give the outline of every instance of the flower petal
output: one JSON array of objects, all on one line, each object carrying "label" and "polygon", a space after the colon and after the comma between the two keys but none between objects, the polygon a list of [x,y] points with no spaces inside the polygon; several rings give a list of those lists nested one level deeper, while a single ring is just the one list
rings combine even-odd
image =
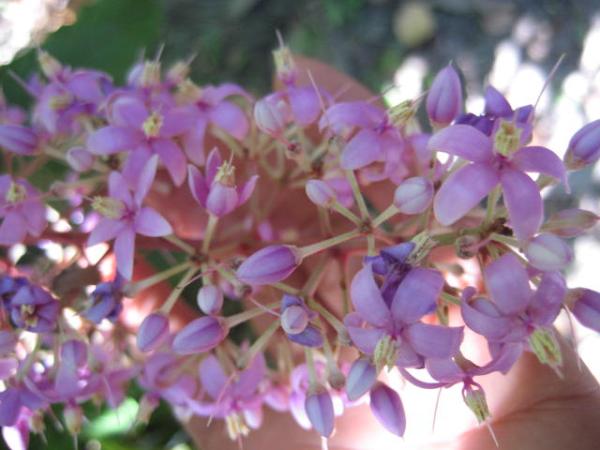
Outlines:
[{"label": "flower petal", "polygon": [[512,227],[516,237],[521,241],[525,241],[532,237],[539,229],[543,219],[543,204],[538,185],[528,176],[522,172],[511,169],[505,169],[501,171],[500,179],[503,191],[504,199],[510,218],[510,226]]},{"label": "flower petal", "polygon": [[491,160],[493,147],[492,140],[482,132],[473,127],[468,125],[458,124],[443,129],[434,134],[429,140],[427,145],[429,149],[454,155],[473,162],[485,162]]},{"label": "flower petal", "polygon": [[217,358],[211,354],[202,360],[199,366],[199,376],[202,384],[202,388],[215,400],[219,399],[223,395],[223,391],[226,386],[228,377],[223,370]]},{"label": "flower petal", "polygon": [[411,324],[406,331],[405,335],[409,342],[417,353],[429,358],[448,358],[454,356],[457,352],[463,339],[463,327],[450,327],[426,324],[422,323]]},{"label": "flower petal", "polygon": [[207,123],[203,117],[198,119],[194,125],[181,137],[181,144],[185,153],[191,162],[198,165],[203,165],[205,161],[204,146],[204,141]]},{"label": "flower petal", "polygon": [[568,181],[565,167],[561,159],[553,152],[545,147],[537,146],[529,146],[521,149],[513,155],[511,161],[517,168],[524,172],[535,172],[550,176],[561,182],[568,188]]},{"label": "flower petal", "polygon": [[392,301],[391,307],[391,311],[395,321],[398,322],[408,324],[416,322],[423,316],[432,312],[435,308],[437,299],[444,284],[444,280],[441,274],[436,270],[420,268],[414,268],[405,277],[399,286]]},{"label": "flower petal", "polygon": [[543,274],[539,285],[530,303],[529,315],[534,322],[540,326],[550,326],[559,313],[563,303],[567,290],[566,284],[562,275],[558,272],[551,272]]},{"label": "flower petal", "polygon": [[498,174],[490,165],[481,163],[472,163],[460,169],[450,176],[440,188],[434,200],[434,210],[435,216],[440,223],[444,225],[450,225],[464,216],[473,208],[498,184],[499,180]]},{"label": "flower petal", "polygon": [[375,282],[371,264],[366,264],[354,277],[351,284],[350,293],[352,302],[355,309],[364,320],[377,327],[386,327],[391,325],[390,315],[390,311],[381,294],[379,288]]},{"label": "flower petal", "polygon": [[153,209],[149,207],[142,207],[135,219],[135,228],[136,232],[144,236],[157,237],[169,235],[173,232],[172,228],[168,222],[163,216]]},{"label": "flower petal", "polygon": [[194,198],[201,206],[206,207],[206,202],[208,195],[208,189],[204,178],[201,172],[194,166],[188,164],[188,183],[191,193]]},{"label": "flower petal", "polygon": [[351,313],[346,316],[344,320],[345,326],[352,341],[357,348],[366,354],[372,355],[377,344],[382,337],[386,334],[385,330],[378,328],[366,328],[362,326],[363,320],[358,313]]},{"label": "flower petal", "polygon": [[341,166],[345,169],[356,169],[364,167],[380,158],[382,150],[378,134],[371,130],[365,129],[357,133],[347,144],[344,148],[341,157]]},{"label": "flower petal", "polygon": [[311,87],[299,88],[292,88],[294,87],[288,89],[288,99],[296,122],[303,126],[309,125],[316,120],[320,112],[320,105],[319,98],[315,91],[315,89]]},{"label": "flower petal", "polygon": [[152,143],[153,150],[160,156],[161,160],[166,167],[175,185],[180,186],[185,181],[186,173],[186,159],[184,154],[180,147],[171,140],[169,139],[158,139]]},{"label": "flower petal", "polygon": [[155,177],[158,164],[158,155],[153,155],[147,162],[144,166],[139,177],[137,181],[137,188],[134,193],[134,199],[137,205],[141,205],[144,199],[149,191],[151,187]]},{"label": "flower petal", "polygon": [[133,272],[133,267],[135,240],[135,233],[133,229],[125,226],[118,234],[115,241],[114,250],[116,257],[118,271],[125,279],[130,280]]},{"label": "flower petal", "polygon": [[495,305],[490,301],[483,299],[477,299],[471,304],[465,300],[461,304],[461,312],[464,322],[469,328],[477,333],[482,335],[489,339],[499,340],[507,334],[510,330],[512,323],[511,319],[502,316],[496,309]]},{"label": "flower petal", "polygon": [[131,150],[137,146],[143,139],[143,134],[139,131],[134,129],[115,126],[108,126],[95,131],[89,135],[86,143],[86,147],[91,153],[104,155],[111,154],[126,150]]},{"label": "flower petal", "polygon": [[227,101],[223,101],[210,110],[209,114],[211,122],[215,124],[240,141],[245,138],[249,130],[249,123],[247,118],[242,109],[235,104]]},{"label": "flower petal", "polygon": [[484,273],[485,283],[488,291],[500,311],[506,314],[516,314],[524,311],[532,297],[532,293],[529,283],[529,278],[526,270],[516,257],[512,253],[507,253],[490,264],[485,268]]},{"label": "flower petal", "polygon": [[25,239],[27,227],[21,216],[18,212],[14,211],[7,214],[0,226],[0,245],[10,245],[21,242]]},{"label": "flower petal", "polygon": [[87,242],[87,246],[92,246],[102,242],[106,242],[115,238],[125,226],[123,222],[106,218],[102,218],[91,232],[88,238]]},{"label": "flower petal", "polygon": [[222,159],[219,151],[217,147],[214,147],[210,152],[207,159],[206,163],[205,172],[207,185],[211,185],[216,175],[219,168],[222,164]]},{"label": "flower petal", "polygon": [[238,186],[238,195],[239,197],[238,202],[238,206],[243,205],[250,197],[254,191],[257,182],[259,177],[258,175],[254,175],[240,188]]}]

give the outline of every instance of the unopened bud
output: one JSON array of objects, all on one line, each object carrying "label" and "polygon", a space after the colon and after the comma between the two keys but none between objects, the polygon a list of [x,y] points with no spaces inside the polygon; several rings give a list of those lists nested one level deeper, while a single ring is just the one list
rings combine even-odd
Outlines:
[{"label": "unopened bud", "polygon": [[310,180],[306,182],[305,190],[307,195],[312,202],[317,205],[324,207],[328,207],[337,200],[336,194],[332,187],[328,185],[325,181],[319,180]]},{"label": "unopened bud", "polygon": [[162,345],[166,340],[169,334],[169,325],[167,316],[160,312],[153,312],[146,317],[140,326],[137,335],[137,347],[143,352],[148,352],[154,350]]},{"label": "unopened bud", "polygon": [[42,71],[47,78],[52,78],[58,74],[62,70],[62,66],[57,59],[52,56],[47,52],[40,49],[37,53],[38,62]]},{"label": "unopened bud", "polygon": [[309,319],[306,309],[301,306],[293,305],[284,309],[281,315],[281,325],[285,332],[292,335],[298,334],[304,331],[308,325]]},{"label": "unopened bud", "polygon": [[573,314],[581,324],[600,333],[600,293],[589,289],[581,288],[569,290],[569,293],[567,297],[570,304],[570,308]]},{"label": "unopened bud", "polygon": [[377,377],[377,373],[375,365],[367,358],[360,358],[353,363],[348,374],[346,381],[346,393],[349,400],[353,401],[357,400],[369,391],[375,382]]},{"label": "unopened bud", "polygon": [[430,180],[424,177],[415,177],[404,180],[396,189],[394,195],[394,204],[402,214],[419,214],[425,211],[431,203],[433,196],[434,189]]},{"label": "unopened bud", "polygon": [[564,158],[567,168],[571,170],[577,170],[594,163],[600,158],[600,119],[587,124],[574,134],[569,143],[567,151]]},{"label": "unopened bud", "polygon": [[454,68],[450,64],[437,74],[434,80],[427,96],[426,105],[427,112],[432,122],[438,126],[445,126],[451,123],[458,115],[462,108],[462,89],[460,79]]},{"label": "unopened bud", "polygon": [[0,148],[1,148],[7,151],[21,155],[33,155],[38,148],[38,139],[36,133],[29,128],[21,125],[2,124],[0,127]]},{"label": "unopened bud", "polygon": [[270,96],[257,101],[254,108],[254,117],[256,124],[260,130],[274,137],[280,136],[283,132],[287,123],[289,115],[289,111],[287,106],[284,101],[276,96]]},{"label": "unopened bud", "polygon": [[202,312],[208,315],[215,315],[219,313],[223,305],[224,299],[223,293],[219,287],[212,285],[207,285],[199,288],[197,295],[197,305]]},{"label": "unopened bud", "polygon": [[211,350],[224,340],[228,332],[227,326],[222,319],[211,316],[206,316],[197,319],[191,322],[178,332],[173,341],[172,347],[175,352],[179,354],[187,354],[202,353]]},{"label": "unopened bud", "polygon": [[302,260],[300,252],[297,247],[288,245],[271,245],[260,250],[249,257],[241,264],[236,273],[237,278],[244,283],[251,285],[262,285],[274,283],[282,280],[286,278],[298,267]]},{"label": "unopened bud", "polygon": [[334,426],[334,414],[333,403],[330,395],[325,388],[321,386],[317,386],[309,391],[305,400],[305,411],[312,426],[321,436],[328,437],[332,434]]},{"label": "unopened bud", "polygon": [[398,393],[383,383],[379,382],[370,390],[370,402],[371,410],[380,423],[390,432],[400,437],[404,434],[406,426],[406,418],[402,403]]},{"label": "unopened bud", "polygon": [[530,264],[537,269],[544,271],[554,271],[564,269],[573,259],[573,251],[563,240],[558,237],[548,233],[542,233],[530,241],[525,250],[525,254]]},{"label": "unopened bud", "polygon": [[575,208],[560,211],[550,217],[544,225],[542,229],[558,236],[567,238],[579,236],[597,224],[600,218],[600,217],[590,211]]}]

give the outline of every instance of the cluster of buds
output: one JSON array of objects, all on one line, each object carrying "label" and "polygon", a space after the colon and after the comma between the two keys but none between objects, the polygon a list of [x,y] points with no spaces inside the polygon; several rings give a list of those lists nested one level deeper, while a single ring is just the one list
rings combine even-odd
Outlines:
[{"label": "cluster of buds", "polygon": [[[299,425],[327,439],[334,433],[336,418],[346,409],[369,401],[373,416],[392,434],[402,436],[410,424],[399,393],[388,380],[395,375],[425,390],[462,384],[464,402],[480,423],[490,419],[485,393],[475,378],[495,372],[507,373],[523,352],[530,352],[559,373],[563,359],[552,325],[562,309],[570,312],[585,326],[600,332],[600,293],[584,288],[569,288],[563,274],[574,257],[569,241],[596,226],[599,217],[582,209],[563,210],[545,220],[541,191],[562,183],[568,192],[568,172],[592,165],[600,158],[600,119],[586,125],[573,136],[564,160],[535,141],[533,105],[513,108],[495,88],[487,87],[483,113],[464,112],[461,78],[452,64],[438,72],[424,102],[428,123],[418,123],[419,100],[387,109],[375,100],[346,101],[327,89],[327,80],[308,78],[285,45],[275,52],[278,89],[258,100],[237,85],[198,86],[190,79],[187,64],[178,63],[163,76],[159,59],[136,63],[123,86],[116,86],[106,73],[67,67],[42,50],[39,55],[42,74],[24,82],[35,97],[31,115],[0,102],[0,148],[4,155],[0,180],[0,303],[0,426],[11,450],[25,448],[30,432],[43,432],[38,423],[54,404],[62,404],[68,431],[76,436],[84,425],[83,403],[100,399],[117,408],[131,382],[144,389],[137,420],[146,423],[161,400],[170,404],[182,422],[198,415],[224,421],[229,439],[240,440],[263,425],[263,408],[290,412]],[[488,343],[490,361],[469,360],[463,341],[466,327]],[[153,273],[144,259],[155,253],[175,263]],[[478,262],[478,274],[450,272],[449,265]],[[232,331],[244,326],[254,338],[240,342]],[[48,175],[48,159],[62,169]],[[462,322],[448,325],[453,308]],[[191,290],[196,302],[185,300]]]}]

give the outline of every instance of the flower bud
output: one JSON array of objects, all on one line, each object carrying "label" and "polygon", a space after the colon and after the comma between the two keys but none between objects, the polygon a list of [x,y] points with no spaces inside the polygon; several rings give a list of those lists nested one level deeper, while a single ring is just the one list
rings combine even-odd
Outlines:
[{"label": "flower bud", "polygon": [[305,190],[307,195],[311,201],[315,204],[319,206],[325,207],[329,207],[332,203],[336,201],[336,194],[332,187],[325,182],[321,180],[310,180],[306,182]]},{"label": "flower bud", "polygon": [[571,307],[571,311],[581,324],[600,333],[600,293],[589,289],[579,288],[570,291],[568,298],[575,299]]},{"label": "flower bud", "polygon": [[377,375],[375,365],[367,358],[360,358],[353,363],[348,374],[346,381],[346,393],[349,400],[353,401],[357,400],[370,390],[376,380]]},{"label": "flower bud", "polygon": [[458,115],[462,108],[462,89],[460,79],[454,68],[450,64],[437,74],[432,84],[426,100],[426,107],[429,118],[436,125],[441,126],[445,126],[451,123]]},{"label": "flower bud", "polygon": [[39,64],[42,71],[47,78],[52,78],[58,74],[62,70],[62,66],[59,61],[47,52],[43,50],[39,49],[37,53],[38,64]]},{"label": "flower bud", "polygon": [[80,433],[82,428],[84,418],[82,409],[77,405],[73,405],[67,404],[64,409],[63,413],[65,425],[68,432],[73,435],[76,435]]},{"label": "flower bud", "polygon": [[396,189],[394,195],[394,204],[402,214],[420,214],[428,208],[432,201],[434,189],[430,180],[423,177],[415,177],[404,180]]},{"label": "flower bud", "polygon": [[302,260],[300,252],[297,247],[288,245],[271,245],[260,250],[249,257],[241,264],[236,273],[237,278],[244,283],[251,285],[262,285],[274,283],[282,280],[286,278],[298,267]]},{"label": "flower bud", "polygon": [[282,312],[281,317],[281,325],[286,333],[294,335],[300,333],[305,330],[308,324],[309,320],[308,315],[305,309],[300,306],[293,305],[287,308]]},{"label": "flower bud", "polygon": [[563,240],[549,233],[542,233],[531,240],[525,250],[525,254],[531,265],[536,268],[543,271],[552,271],[564,269],[573,259],[573,251]]},{"label": "flower bud", "polygon": [[477,419],[478,423],[484,422],[490,415],[484,391],[478,384],[466,384],[463,388],[462,394],[465,402],[469,409],[473,412]]},{"label": "flower bud", "polygon": [[94,155],[82,147],[73,147],[67,151],[66,156],[66,160],[72,169],[78,172],[85,172],[91,169],[94,163]]},{"label": "flower bud", "polygon": [[551,216],[542,228],[544,231],[548,231],[558,236],[567,238],[579,236],[580,235],[597,224],[600,217],[593,213],[593,212],[581,209],[574,208],[572,209],[563,210]]},{"label": "flower bud", "polygon": [[206,316],[197,319],[191,322],[182,329],[175,337],[172,344],[172,349],[179,354],[190,354],[206,352],[217,346],[226,336],[228,331],[223,320],[219,318],[211,316]]},{"label": "flower bud", "polygon": [[140,326],[137,335],[137,347],[143,352],[149,352],[158,348],[164,343],[169,334],[169,325],[167,316],[161,312],[153,312],[146,317]]},{"label": "flower bud", "polygon": [[260,130],[272,136],[279,136],[284,131],[289,114],[286,104],[280,99],[274,96],[270,96],[257,101],[254,108],[254,117],[256,124]]},{"label": "flower bud", "polygon": [[149,421],[152,414],[159,404],[159,397],[154,393],[147,393],[142,396],[140,402],[135,421],[136,424],[148,424]]},{"label": "flower bud", "polygon": [[38,142],[36,134],[30,128],[19,125],[0,125],[0,148],[21,155],[29,155],[34,154],[38,146]]},{"label": "flower bud", "polygon": [[397,392],[379,381],[370,392],[370,401],[371,409],[374,415],[383,426],[390,432],[398,436],[403,436],[406,426],[406,421],[405,414],[401,400]]},{"label": "flower bud", "polygon": [[569,143],[567,151],[564,158],[567,168],[571,170],[578,170],[597,161],[600,157],[600,119],[587,124],[574,134]]},{"label": "flower bud", "polygon": [[328,437],[332,434],[334,426],[334,412],[333,403],[330,395],[324,387],[319,386],[307,394],[305,401],[305,411],[312,426],[321,436]]},{"label": "flower bud", "polygon": [[212,285],[207,285],[199,288],[197,295],[197,305],[202,312],[208,315],[215,315],[219,313],[223,305],[224,297],[223,293],[219,287]]}]

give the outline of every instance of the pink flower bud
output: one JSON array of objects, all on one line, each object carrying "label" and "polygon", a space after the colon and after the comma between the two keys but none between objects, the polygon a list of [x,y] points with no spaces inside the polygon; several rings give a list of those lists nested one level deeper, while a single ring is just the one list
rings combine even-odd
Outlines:
[{"label": "pink flower bud", "polygon": [[348,374],[346,382],[346,393],[349,400],[353,401],[357,400],[370,390],[376,380],[377,374],[375,365],[367,358],[360,358],[353,363]]},{"label": "pink flower bud", "polygon": [[298,267],[301,262],[301,256],[298,247],[287,245],[273,245],[264,248],[255,253],[248,258],[241,264],[236,273],[237,278],[244,283],[251,285],[263,285],[277,282],[286,278]]},{"label": "pink flower bud", "polygon": [[260,130],[272,136],[279,136],[284,130],[288,120],[289,115],[289,111],[284,101],[278,95],[271,95],[256,102],[254,109],[254,118],[257,125]]},{"label": "pink flower bud", "polygon": [[292,305],[283,310],[281,317],[281,325],[285,332],[292,335],[298,334],[304,331],[308,325],[309,319],[307,311],[302,306]]},{"label": "pink flower bud", "polygon": [[66,159],[68,163],[72,169],[78,172],[83,172],[87,171],[91,169],[94,163],[94,155],[82,147],[73,147],[67,151],[66,155]]},{"label": "pink flower bud", "polygon": [[543,271],[552,271],[564,269],[573,259],[573,253],[570,247],[561,239],[549,233],[543,233],[532,239],[525,250],[525,254],[531,265],[536,268]]},{"label": "pink flower bud", "polygon": [[423,177],[415,177],[404,180],[396,189],[394,195],[394,204],[402,214],[420,214],[428,208],[432,201],[434,189],[431,181]]},{"label": "pink flower bud", "polygon": [[370,401],[371,409],[374,415],[385,428],[392,433],[398,436],[403,436],[406,426],[406,419],[402,403],[398,393],[379,381],[370,392]]},{"label": "pink flower bud", "polygon": [[161,312],[153,312],[146,317],[140,326],[137,335],[137,347],[143,352],[149,352],[158,348],[164,343],[169,334],[169,325],[167,316]]},{"label": "pink flower bud", "polygon": [[455,119],[462,109],[462,89],[460,79],[454,68],[450,64],[437,74],[432,84],[426,100],[426,107],[429,117],[433,123],[439,126],[445,126],[451,123]]},{"label": "pink flower bud", "polygon": [[224,321],[220,318],[210,316],[206,316],[197,319],[191,322],[180,331],[175,337],[172,344],[172,349],[179,354],[190,354],[206,352],[217,346],[226,336],[228,331]]},{"label": "pink flower bud", "polygon": [[331,397],[325,388],[321,387],[317,387],[314,391],[307,394],[305,401],[305,411],[312,426],[321,436],[328,437],[332,434],[334,426],[334,414],[333,403]]},{"label": "pink flower bud", "polygon": [[219,313],[223,305],[224,297],[223,293],[219,287],[212,285],[208,285],[200,288],[197,294],[197,305],[202,312],[208,315],[215,315]]},{"label": "pink flower bud", "polygon": [[578,289],[571,290],[568,296],[570,298],[575,299],[571,309],[573,314],[581,324],[600,333],[600,293],[589,289],[580,288]]},{"label": "pink flower bud", "polygon": [[573,170],[578,170],[597,161],[600,157],[600,119],[586,125],[576,132],[570,141],[565,158],[565,163],[568,169]]},{"label": "pink flower bud", "polygon": [[21,155],[30,155],[36,152],[38,144],[37,135],[29,128],[18,125],[0,125],[0,148]]},{"label": "pink flower bud", "polygon": [[580,235],[597,224],[600,217],[590,211],[575,208],[560,211],[550,217],[543,227],[543,231],[548,231],[558,236],[567,238],[579,236]]},{"label": "pink flower bud", "polygon": [[330,206],[334,202],[336,201],[336,194],[332,187],[325,182],[321,180],[310,180],[306,182],[305,190],[307,195],[312,202],[319,206],[326,207]]}]

